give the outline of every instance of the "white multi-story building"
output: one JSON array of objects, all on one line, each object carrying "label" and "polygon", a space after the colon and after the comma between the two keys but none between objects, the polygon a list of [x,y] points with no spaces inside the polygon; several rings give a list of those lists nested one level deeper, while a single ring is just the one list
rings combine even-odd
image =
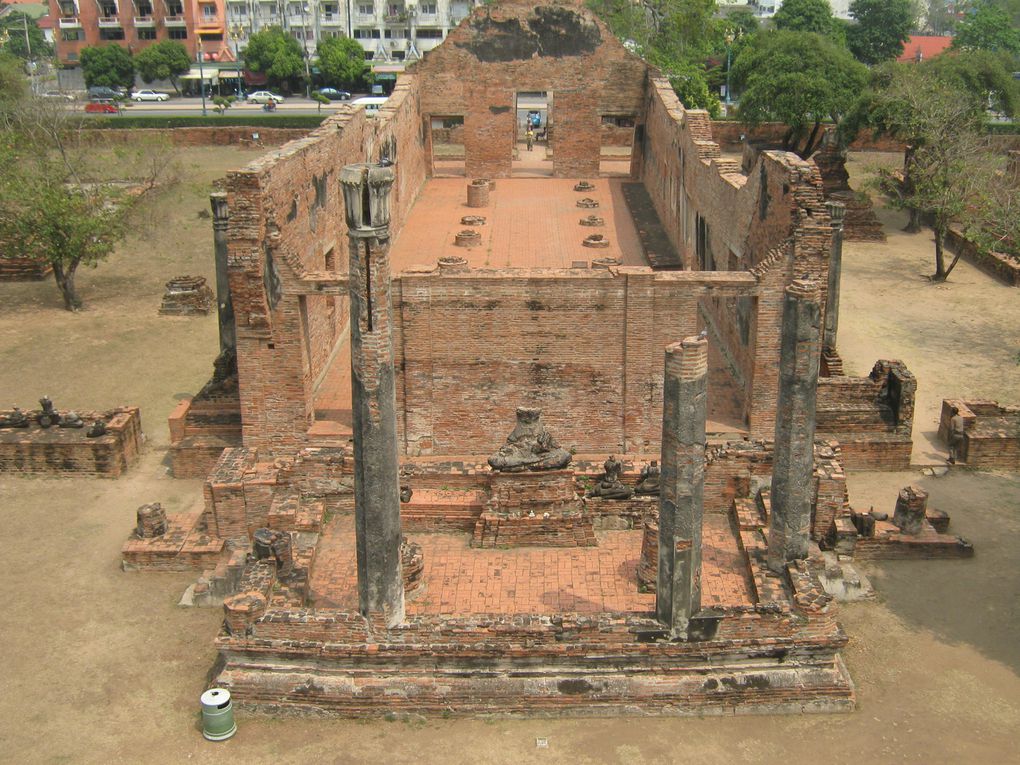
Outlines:
[{"label": "white multi-story building", "polygon": [[469,13],[473,6],[479,4],[479,0],[350,0],[353,12],[351,36],[359,41],[366,52],[366,57],[374,62],[397,62],[414,60],[441,43],[452,28],[456,27]]},{"label": "white multi-story building", "polygon": [[270,26],[280,26],[303,45],[309,56],[313,55],[319,40],[330,37],[347,36],[360,41],[367,59],[377,63],[411,61],[441,43],[449,31],[461,21],[480,0],[227,0],[227,25],[232,45],[243,49],[250,35]]},{"label": "white multi-story building", "polygon": [[[747,4],[754,10],[759,17],[768,18],[775,14],[783,4],[783,0],[751,0]],[[849,8],[851,0],[828,0],[833,14],[836,18],[846,19],[850,19]]]}]

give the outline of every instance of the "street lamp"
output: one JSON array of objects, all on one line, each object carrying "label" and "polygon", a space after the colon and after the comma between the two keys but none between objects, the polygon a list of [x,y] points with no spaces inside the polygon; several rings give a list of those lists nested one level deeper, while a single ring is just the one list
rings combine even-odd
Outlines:
[{"label": "street lamp", "polygon": [[307,46],[307,36],[308,30],[306,17],[305,13],[309,11],[309,5],[301,3],[302,29],[302,47],[304,59],[306,78],[306,98],[310,99],[311,95],[310,84],[310,71],[309,58]]},{"label": "street lamp", "polygon": [[200,73],[200,87],[202,102],[202,115],[207,117],[206,99],[204,73],[204,55],[201,35],[199,33],[198,40],[198,57]]},{"label": "street lamp", "polygon": [[235,53],[235,62],[237,66],[237,97],[241,98],[241,82],[242,74],[241,61],[239,51],[239,39],[244,36],[244,29],[242,23],[236,22],[230,26],[228,32],[229,38],[233,41]]},{"label": "street lamp", "polygon": [[726,112],[727,116],[729,116],[730,107],[732,103],[731,94],[731,78],[730,74],[732,57],[732,46],[735,41],[740,39],[741,33],[741,29],[728,31],[725,37],[727,57],[726,70],[726,94],[725,98]]}]

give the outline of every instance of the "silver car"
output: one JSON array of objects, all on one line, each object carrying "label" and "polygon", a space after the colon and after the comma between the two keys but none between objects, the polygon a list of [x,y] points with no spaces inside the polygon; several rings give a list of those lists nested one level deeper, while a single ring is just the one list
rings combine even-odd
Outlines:
[{"label": "silver car", "polygon": [[262,103],[263,104],[273,101],[277,103],[282,103],[284,98],[269,91],[255,91],[247,96],[247,103],[254,104]]}]

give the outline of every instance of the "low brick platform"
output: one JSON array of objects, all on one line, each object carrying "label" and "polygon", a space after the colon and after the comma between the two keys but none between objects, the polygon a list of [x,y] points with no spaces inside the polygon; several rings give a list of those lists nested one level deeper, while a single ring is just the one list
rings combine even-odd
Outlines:
[{"label": "low brick platform", "polygon": [[122,567],[125,571],[199,571],[216,566],[224,549],[224,539],[211,537],[197,528],[200,513],[167,515],[167,528],[164,534],[150,538],[131,537],[124,544],[121,551]]},{"label": "low brick platform", "polygon": [[[82,428],[62,428],[54,426],[45,429],[36,424],[38,411],[24,412],[33,424],[26,428],[0,428],[0,472],[52,475],[88,475],[110,478],[117,478],[136,461],[140,452],[143,437],[141,428],[140,411],[137,407],[123,407],[105,412],[83,411],[78,413],[87,425]],[[86,437],[87,431],[95,420],[102,420],[106,426],[106,434],[95,438]],[[0,411],[0,418],[9,416],[11,411]]]},{"label": "low brick platform", "polygon": [[52,267],[48,262],[24,258],[0,258],[0,282],[33,281],[40,281],[48,277],[52,271]]},{"label": "low brick platform", "polygon": [[971,468],[991,470],[1020,470],[1020,407],[1000,405],[997,401],[983,400],[948,399],[943,401],[940,417],[939,438],[948,445],[952,407],[956,407],[964,418],[965,433],[958,463]]}]

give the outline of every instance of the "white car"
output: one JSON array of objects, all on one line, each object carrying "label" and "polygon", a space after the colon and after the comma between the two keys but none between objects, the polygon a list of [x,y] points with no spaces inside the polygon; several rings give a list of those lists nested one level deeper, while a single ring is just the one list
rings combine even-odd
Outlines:
[{"label": "white car", "polygon": [[284,98],[269,91],[256,91],[248,95],[247,99],[247,103],[253,104],[266,103],[273,101],[277,103],[282,103]]},{"label": "white car", "polygon": [[151,90],[140,90],[132,93],[130,98],[136,102],[151,101],[161,102],[169,100],[169,94],[158,92]]}]

